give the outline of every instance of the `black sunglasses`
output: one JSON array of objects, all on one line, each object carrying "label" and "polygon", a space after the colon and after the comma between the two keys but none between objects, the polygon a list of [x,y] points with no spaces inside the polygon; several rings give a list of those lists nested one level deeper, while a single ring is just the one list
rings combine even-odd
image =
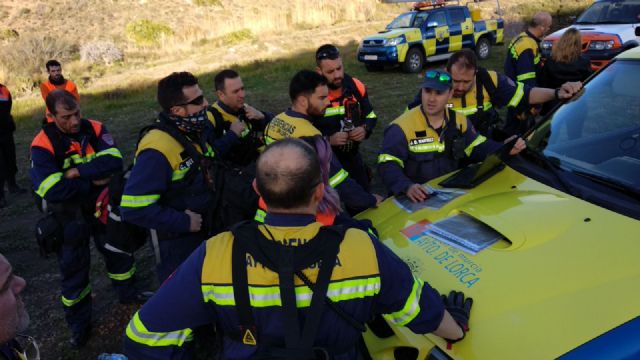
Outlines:
[{"label": "black sunglasses", "polygon": [[174,105],[174,106],[178,106],[197,105],[202,105],[204,102],[204,95],[201,95],[197,97],[188,102]]},{"label": "black sunglasses", "polygon": [[328,48],[321,51],[316,54],[316,60],[320,61],[321,60],[327,59],[334,60],[340,57],[340,53],[338,49],[334,47],[330,48]]}]

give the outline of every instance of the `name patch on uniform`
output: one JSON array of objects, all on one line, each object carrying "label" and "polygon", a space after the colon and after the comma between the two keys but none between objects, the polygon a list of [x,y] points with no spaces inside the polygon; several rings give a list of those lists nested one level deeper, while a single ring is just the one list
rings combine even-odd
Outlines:
[{"label": "name patch on uniform", "polygon": [[434,138],[432,137],[427,137],[429,138],[412,139],[409,143],[410,146],[423,144],[432,143],[434,142]]},{"label": "name patch on uniform", "polygon": [[179,164],[179,170],[184,170],[190,168],[194,163],[194,162],[193,158],[188,158]]},{"label": "name patch on uniform", "polygon": [[296,128],[295,126],[288,123],[277,117],[270,122],[268,130],[271,131],[275,131],[281,136],[286,138],[290,137],[294,132]]}]

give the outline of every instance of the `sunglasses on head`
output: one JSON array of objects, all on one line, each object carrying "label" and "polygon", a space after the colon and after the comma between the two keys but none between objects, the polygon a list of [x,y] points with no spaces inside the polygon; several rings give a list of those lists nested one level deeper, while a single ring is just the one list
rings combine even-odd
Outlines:
[{"label": "sunglasses on head", "polygon": [[178,106],[197,105],[202,105],[204,102],[204,95],[201,95],[185,103],[177,104],[173,106]]},{"label": "sunglasses on head", "polygon": [[322,60],[327,59],[334,60],[340,57],[340,53],[338,49],[334,47],[332,48],[328,48],[317,53],[316,58],[316,60]]},{"label": "sunglasses on head", "polygon": [[445,73],[435,70],[430,70],[425,73],[425,78],[433,79],[437,79],[439,82],[444,83],[450,84],[452,80],[451,76],[449,74]]}]

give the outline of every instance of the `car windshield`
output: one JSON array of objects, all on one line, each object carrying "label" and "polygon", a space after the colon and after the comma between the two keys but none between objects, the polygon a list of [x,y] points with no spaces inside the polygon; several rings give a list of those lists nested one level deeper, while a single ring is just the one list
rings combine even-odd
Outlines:
[{"label": "car windshield", "polygon": [[586,10],[576,21],[577,24],[623,24],[636,23],[640,22],[639,15],[640,17],[640,0],[636,1],[625,1],[616,0],[612,1],[605,1],[595,3]]},{"label": "car windshield", "polygon": [[389,29],[406,28],[411,27],[413,17],[415,13],[409,12],[400,15],[391,22],[386,28]]},{"label": "car windshield", "polygon": [[637,87],[640,82],[640,61],[618,60],[605,68],[587,84],[580,94],[568,103],[558,108],[549,121],[538,127],[529,139],[529,148],[548,159],[563,172],[603,185],[618,193],[628,194],[635,199],[640,199],[640,92]]}]

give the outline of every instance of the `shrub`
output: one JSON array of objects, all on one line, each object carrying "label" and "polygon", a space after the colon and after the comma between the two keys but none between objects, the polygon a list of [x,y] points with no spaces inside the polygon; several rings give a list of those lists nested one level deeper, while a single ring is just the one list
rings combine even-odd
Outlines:
[{"label": "shrub", "polygon": [[19,37],[19,33],[14,29],[5,29],[1,31],[0,32],[0,41],[9,41],[17,39]]},{"label": "shrub", "polygon": [[250,40],[254,38],[253,32],[249,29],[244,29],[232,32],[223,35],[222,40],[223,45],[229,45],[241,42],[246,40]]},{"label": "shrub", "polygon": [[122,50],[117,47],[113,42],[107,41],[93,41],[95,42],[90,42],[83,45],[80,50],[80,55],[81,61],[93,64],[101,63],[103,64],[110,65],[117,61],[121,61],[125,58]]},{"label": "shrub", "polygon": [[220,0],[193,0],[193,4],[199,6],[220,6],[222,5]]},{"label": "shrub", "polygon": [[21,36],[9,45],[3,47],[0,53],[0,61],[9,73],[21,76],[32,76],[35,74],[40,74],[44,69],[45,63],[51,59],[56,59],[63,61],[70,59],[74,52],[74,47],[60,36],[55,37],[45,36]]},{"label": "shrub", "polygon": [[173,35],[173,30],[168,25],[147,20],[141,20],[128,23],[126,27],[126,34],[136,45],[147,46],[157,45],[163,37]]}]

